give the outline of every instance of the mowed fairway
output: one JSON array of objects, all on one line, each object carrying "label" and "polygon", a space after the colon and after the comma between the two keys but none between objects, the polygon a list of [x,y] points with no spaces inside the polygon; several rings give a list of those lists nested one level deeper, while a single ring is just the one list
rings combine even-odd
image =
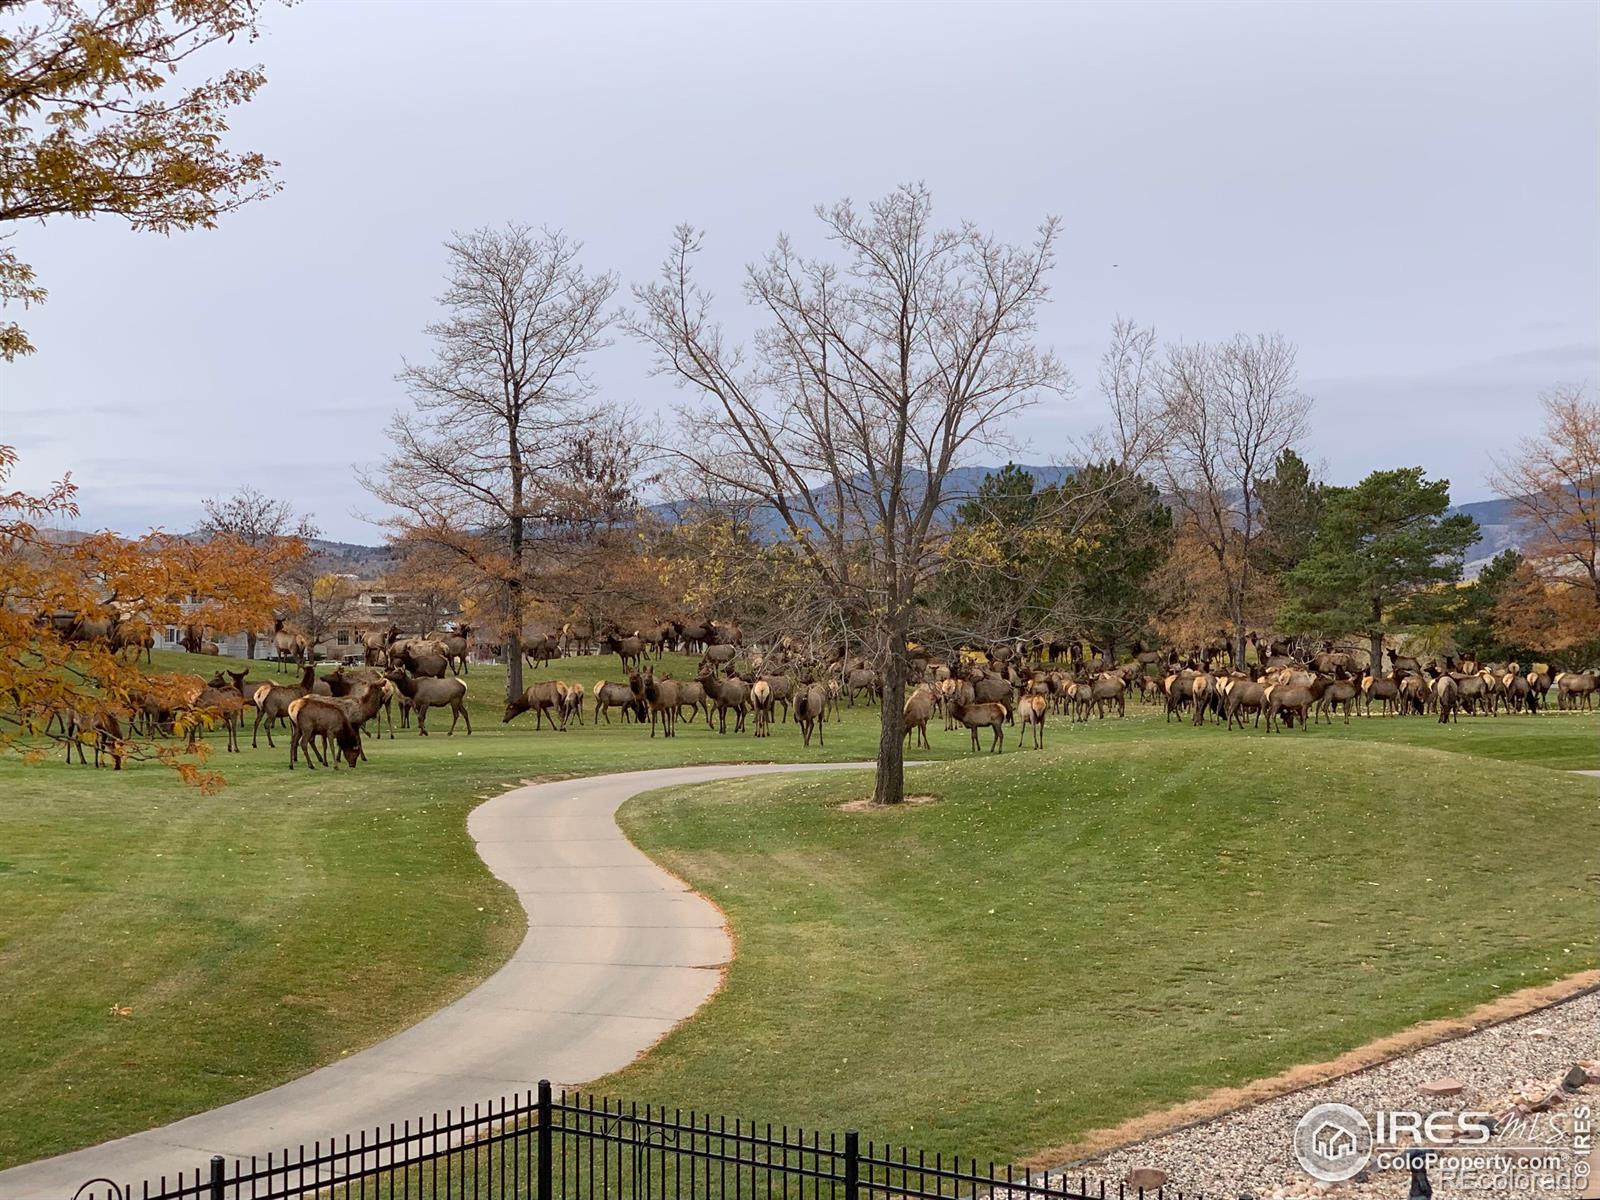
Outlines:
[{"label": "mowed fairway", "polygon": [[1577,715],[1436,723],[1360,721],[1321,735],[1261,736],[1166,725],[1158,718],[1054,732],[1055,750],[916,770],[907,791],[935,794],[938,803],[891,812],[839,812],[837,802],[864,790],[865,780],[746,781],[636,797],[619,815],[625,830],[651,855],[710,894],[731,917],[738,952],[723,992],[643,1062],[600,1085],[613,1094],[830,1129],[855,1126],[876,1139],[1006,1160],[1037,1153],[1133,1115],[1337,1053],[1425,1019],[1460,1013],[1495,996],[1595,966],[1596,866],[1589,851],[1600,812],[1600,781],[1524,764],[1358,739],[1365,731],[1511,756],[1515,750],[1594,764],[1596,723]]},{"label": "mowed fairway", "polygon": [[[1169,725],[1148,714],[1072,728],[1053,717],[1047,750],[968,760],[966,734],[933,733],[932,759],[963,759],[916,772],[910,790],[938,793],[939,804],[897,812],[837,813],[835,803],[866,791],[866,778],[725,784],[639,800],[624,810],[625,827],[651,854],[707,890],[733,919],[739,953],[725,992],[649,1058],[607,1085],[629,1096],[834,1127],[853,1122],[872,1135],[995,1155],[1034,1152],[1094,1125],[1304,1060],[1520,986],[1592,966],[1593,871],[1587,859],[1600,785],[1541,766],[1600,767],[1600,721],[1591,716],[1367,722],[1280,737]],[[221,795],[202,797],[153,764],[122,771],[0,762],[0,1053],[14,1101],[0,1109],[0,1166],[99,1141],[254,1093],[377,1040],[466,991],[508,956],[522,935],[522,911],[473,854],[464,819],[478,801],[525,780],[693,762],[838,760],[871,757],[877,710],[851,710],[807,751],[790,724],[763,741],[684,725],[671,743],[619,723],[534,734],[531,715],[500,725],[501,671],[476,667],[469,679],[476,734],[445,739],[439,710],[424,741],[409,731],[370,745],[371,761],[353,772],[288,772],[286,748],[214,756],[231,781]],[[619,678],[615,659],[581,659],[529,677]],[[173,656],[157,668],[212,671],[220,660]],[[669,657],[664,668],[687,677],[693,663]]]},{"label": "mowed fairway", "polygon": [[[370,760],[354,770],[289,771],[286,736],[241,754],[224,755],[220,731],[208,739],[230,783],[219,795],[202,796],[160,765],[137,764],[121,772],[63,765],[59,748],[40,767],[0,758],[0,1076],[10,1081],[11,1102],[0,1106],[0,1167],[104,1140],[260,1091],[385,1037],[470,989],[510,955],[525,929],[521,907],[478,860],[466,831],[466,815],[479,801],[528,780],[687,763],[871,758],[876,746],[876,709],[845,710],[845,723],[828,725],[826,749],[804,749],[792,724],[759,741],[683,723],[671,741],[622,722],[535,733],[532,713],[502,726],[503,670],[475,666],[468,679],[474,735],[447,737],[448,711],[433,710],[426,740],[412,730],[367,743]],[[622,679],[615,657],[565,660],[527,678]],[[156,669],[209,672],[243,661],[157,654]],[[669,655],[661,666],[681,678],[693,675],[693,661]],[[258,662],[250,678],[290,679]]]}]

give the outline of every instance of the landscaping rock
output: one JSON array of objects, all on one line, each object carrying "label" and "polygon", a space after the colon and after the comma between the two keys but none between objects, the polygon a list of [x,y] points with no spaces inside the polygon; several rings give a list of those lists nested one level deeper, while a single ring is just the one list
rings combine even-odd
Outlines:
[{"label": "landscaping rock", "polygon": [[1445,1076],[1423,1082],[1419,1086],[1418,1090],[1424,1094],[1437,1097],[1444,1097],[1460,1095],[1464,1090],[1464,1084],[1457,1078],[1450,1076]]},{"label": "landscaping rock", "polygon": [[1582,1065],[1574,1065],[1563,1079],[1561,1087],[1570,1092],[1574,1092],[1585,1086],[1591,1081],[1587,1071]]}]

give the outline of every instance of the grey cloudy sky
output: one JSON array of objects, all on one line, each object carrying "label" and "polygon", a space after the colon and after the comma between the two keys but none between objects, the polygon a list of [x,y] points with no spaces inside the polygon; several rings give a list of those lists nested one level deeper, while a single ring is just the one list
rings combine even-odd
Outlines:
[{"label": "grey cloudy sky", "polygon": [[[970,218],[1021,240],[1047,212],[1064,218],[1064,243],[1043,335],[1075,370],[1079,390],[1018,423],[1034,460],[1063,455],[1068,437],[1101,422],[1094,366],[1114,316],[1129,315],[1190,341],[1276,328],[1299,343],[1303,385],[1317,399],[1310,450],[1340,482],[1380,466],[1420,463],[1454,481],[1457,499],[1483,498],[1488,457],[1537,425],[1537,394],[1557,381],[1600,382],[1600,5],[1592,3],[1218,4],[364,4],[312,1],[266,12],[266,33],[247,54],[266,63],[270,84],[237,123],[238,141],[280,159],[284,192],[208,232],[161,239],[102,222],[23,229],[18,241],[52,296],[24,317],[40,353],[2,371],[0,436],[23,452],[22,483],[35,485],[70,469],[82,487],[83,528],[191,527],[201,498],[246,482],[290,497],[334,536],[376,541],[352,467],[381,456],[385,418],[405,397],[393,378],[403,355],[421,353],[450,229],[511,220],[562,227],[585,241],[587,262],[636,281],[652,274],[675,223],[688,219],[709,233],[703,268],[726,301],[735,301],[739,270],[783,230],[808,239],[815,202],[876,197],[904,180],[927,180],[946,219]],[[674,398],[638,348],[620,341],[595,366],[608,396],[654,408]]]}]

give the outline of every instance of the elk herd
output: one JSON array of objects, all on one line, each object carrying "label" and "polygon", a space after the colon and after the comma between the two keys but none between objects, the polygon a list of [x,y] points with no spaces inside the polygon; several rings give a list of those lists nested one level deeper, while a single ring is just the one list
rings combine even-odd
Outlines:
[{"label": "elk herd", "polygon": [[366,759],[363,737],[380,735],[386,721],[390,738],[394,738],[394,707],[400,708],[402,730],[415,718],[418,736],[429,737],[428,714],[434,707],[451,711],[450,736],[459,724],[472,733],[465,680],[468,629],[407,638],[394,628],[366,644],[364,666],[341,666],[319,677],[303,637],[283,630],[281,621],[273,636],[280,673],[292,662],[300,664],[298,683],[248,678],[249,671],[217,671],[209,681],[188,673],[145,673],[124,704],[102,703],[93,712],[40,713],[39,727],[47,733],[58,725],[67,745],[67,759],[86,763],[85,745],[93,748],[95,766],[107,761],[120,770],[131,737],[180,736],[192,747],[205,729],[221,729],[227,753],[239,752],[244,724],[249,720],[252,750],[265,732],[269,749],[275,749],[274,731],[288,734],[289,763],[338,767],[341,759],[351,767]]},{"label": "elk herd", "polygon": [[[1131,697],[1195,726],[1300,728],[1352,717],[1434,716],[1442,723],[1477,716],[1594,708],[1600,670],[1555,671],[1545,663],[1482,663],[1445,656],[1424,661],[1388,648],[1374,671],[1364,652],[1309,648],[1251,636],[1256,663],[1238,668],[1224,644],[1161,652],[1139,646],[1119,666],[1077,644],[1011,642],[939,656],[909,649],[903,716],[907,746],[927,749],[929,724],[969,735],[972,751],[1003,752],[1009,729],[1018,747],[1044,748],[1046,721],[1125,717]],[[253,749],[287,735],[290,766],[354,766],[365,758],[364,737],[394,734],[394,709],[425,738],[431,709],[449,709],[451,736],[460,725],[471,735],[466,679],[471,628],[408,636],[395,627],[362,639],[361,658],[319,676],[308,643],[279,623],[272,636],[279,679],[249,680],[248,672],[218,671],[209,681],[193,674],[146,674],[125,705],[104,704],[92,711],[40,714],[38,728],[60,727],[71,757],[121,767],[129,737],[180,736],[192,744],[205,728],[221,728],[228,752],[238,752],[246,720]],[[503,724],[531,712],[535,732],[586,724],[649,725],[649,737],[675,738],[684,722],[718,733],[771,737],[776,725],[793,723],[806,746],[824,745],[829,718],[842,721],[844,709],[882,703],[881,665],[837,646],[819,655],[784,637],[773,646],[747,646],[735,621],[683,618],[629,630],[574,623],[525,633],[521,652],[536,666],[570,654],[616,655],[623,677],[586,684],[556,679],[533,683],[504,707]],[[135,627],[76,618],[63,636],[100,642],[116,650],[149,648]],[[666,650],[699,655],[692,677],[677,679],[658,669]],[[299,667],[297,683],[280,678],[292,663]]]}]

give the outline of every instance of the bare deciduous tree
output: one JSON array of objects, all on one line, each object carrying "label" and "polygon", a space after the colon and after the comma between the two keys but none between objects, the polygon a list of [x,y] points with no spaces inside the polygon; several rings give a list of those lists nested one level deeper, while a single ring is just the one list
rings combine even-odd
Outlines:
[{"label": "bare deciduous tree", "polygon": [[[212,497],[202,501],[204,517],[197,531],[205,538],[228,536],[247,546],[269,553],[295,540],[302,542],[318,537],[320,532],[309,515],[299,515],[287,501],[273,498],[250,485],[246,485],[230,497]],[[247,657],[254,659],[258,634],[255,629],[247,629]],[[288,556],[281,561],[294,563],[299,556]],[[274,584],[281,584],[284,577],[280,574],[273,579]]]},{"label": "bare deciduous tree", "polygon": [[520,632],[541,566],[540,556],[560,542],[581,548],[593,523],[613,523],[632,501],[633,447],[614,414],[592,402],[594,388],[585,366],[588,356],[605,345],[615,276],[589,274],[579,261],[580,245],[559,232],[537,232],[516,224],[454,236],[447,244],[450,264],[441,320],[427,327],[434,349],[432,361],[407,364],[401,375],[416,408],[395,418],[389,429],[393,447],[380,475],[364,480],[370,492],[398,512],[389,523],[396,536],[436,552],[467,589],[501,615],[498,636],[506,646],[508,700],[522,691]]},{"label": "bare deciduous tree", "polygon": [[1145,461],[1172,504],[1182,530],[1207,551],[1216,567],[1235,663],[1243,664],[1250,596],[1260,569],[1262,522],[1256,482],[1305,433],[1311,402],[1298,388],[1295,347],[1280,335],[1239,336],[1221,344],[1173,344],[1157,355],[1154,331],[1119,321],[1102,372],[1119,436],[1133,461]]},{"label": "bare deciduous tree", "polygon": [[968,224],[946,230],[933,226],[930,196],[923,186],[903,186],[861,214],[848,201],[817,211],[834,254],[802,258],[786,236],[747,275],[744,292],[764,322],[747,349],[733,343],[711,317],[711,297],[695,281],[691,265],[701,237],[680,226],[658,282],[633,289],[638,306],[629,329],[657,352],[657,366],[700,396],[683,415],[686,435],[673,450],[710,490],[727,489],[774,513],[803,561],[819,597],[882,666],[883,700],[874,801],[893,804],[903,799],[902,708],[915,603],[939,568],[940,517],[948,474],[976,449],[1003,445],[1006,423],[1040,395],[1065,385],[1065,371],[1035,343],[1037,312],[1046,298],[1057,223],[1048,219],[1030,247],[1008,244]]},{"label": "bare deciduous tree", "polygon": [[1541,435],[1520,440],[1515,455],[1496,460],[1490,483],[1495,492],[1510,503],[1513,516],[1529,540],[1521,549],[1531,569],[1548,587],[1587,589],[1600,605],[1600,404],[1588,397],[1583,386],[1568,384],[1555,387],[1540,398],[1545,418]]}]

